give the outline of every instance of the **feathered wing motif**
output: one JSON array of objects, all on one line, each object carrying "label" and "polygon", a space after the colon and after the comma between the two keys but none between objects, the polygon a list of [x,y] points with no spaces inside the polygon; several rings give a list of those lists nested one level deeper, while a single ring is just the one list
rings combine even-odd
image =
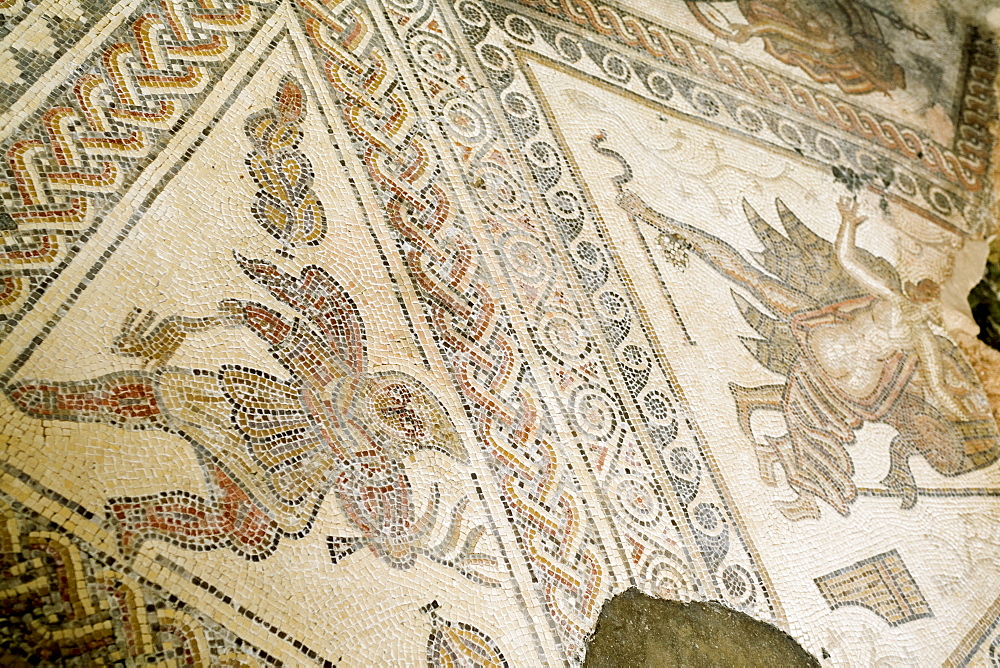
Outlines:
[{"label": "feathered wing motif", "polygon": [[[460,461],[468,459],[459,438],[444,409],[428,388],[411,376],[398,373],[365,374],[364,326],[358,307],[345,289],[321,267],[312,266],[305,267],[298,277],[285,273],[269,262],[236,257],[248,276],[267,289],[277,299],[301,314],[312,327],[302,324],[292,325],[302,331],[304,340],[318,336],[320,349],[333,352],[332,357],[352,378],[343,383],[352,387],[341,398],[343,411],[372,430],[379,443],[397,458],[405,457],[420,448],[438,449]],[[317,369],[301,358],[302,350],[284,351],[293,374],[306,383],[318,375],[324,381],[329,374]],[[302,404],[297,391],[294,396],[281,393],[280,398]],[[269,384],[261,389],[268,397],[273,393]],[[306,330],[312,330],[314,336],[308,338]]]},{"label": "feathered wing motif", "polygon": [[[834,245],[812,232],[779,200],[775,203],[785,234],[780,233],[744,202],[747,219],[764,248],[748,254],[764,272],[760,272],[733,249],[727,259],[715,252],[714,267],[736,279],[764,305],[763,309],[734,291],[734,300],[746,322],[758,332],[760,338],[743,338],[744,345],[763,366],[787,379],[784,384],[747,388],[731,385],[744,431],[752,438],[749,416],[754,409],[763,408],[782,410],[788,433],[760,445],[765,480],[777,482],[769,468],[779,462],[788,483],[799,495],[796,501],[783,507],[789,518],[816,517],[820,498],[845,516],[858,492],[853,479],[854,467],[847,448],[855,442],[856,430],[867,421],[880,421],[898,430],[890,447],[890,470],[882,484],[902,498],[903,508],[916,503],[916,485],[906,460],[913,454],[922,454],[933,470],[950,477],[992,464],[1000,453],[996,424],[987,410],[978,409],[978,380],[953,353],[954,346],[941,337],[933,337],[939,358],[919,355],[914,340],[900,347],[873,349],[868,337],[879,339],[877,319],[893,308],[885,298],[873,294],[841,264]],[[925,365],[937,363],[944,366],[969,414],[945,414],[927,387],[931,373]],[[851,253],[867,274],[902,298],[899,276],[888,262],[854,246]],[[790,294],[804,299],[796,308],[788,308]],[[847,370],[846,379],[830,368]]]},{"label": "feathered wing motif", "polygon": [[[406,469],[408,458],[420,449],[434,449],[464,463],[469,457],[445,408],[426,385],[403,372],[369,373],[366,368],[365,333],[360,311],[346,290],[323,268],[308,265],[295,276],[264,260],[235,256],[243,272],[278,301],[272,305],[250,300],[226,299],[219,303],[219,315],[197,318],[169,317],[152,327],[153,315],[130,314],[118,339],[124,351],[157,363],[154,370],[116,373],[90,380],[56,383],[28,379],[3,389],[21,411],[43,419],[101,422],[129,429],[159,428],[183,435],[194,445],[206,476],[207,496],[178,491],[108,500],[124,555],[131,556],[148,539],[169,539],[187,548],[206,550],[227,546],[249,559],[266,559],[284,536],[296,538],[308,534],[321,504],[332,489],[343,512],[362,536],[329,537],[330,557],[335,561],[366,545],[398,569],[410,566],[419,553],[451,567],[477,583],[495,587],[505,575],[501,562],[481,549],[489,534],[468,515],[469,497],[459,499],[444,520],[444,532],[435,531],[441,497],[435,482],[424,512],[419,511]],[[163,367],[188,333],[213,326],[240,327],[259,338],[284,371],[281,377],[247,366],[227,363],[216,370]]]},{"label": "feathered wing motif", "polygon": [[[977,377],[948,340],[934,335],[921,308],[928,298],[917,285],[904,288],[892,264],[854,245],[851,236],[837,237],[850,245],[850,269],[841,262],[836,245],[813,232],[778,198],[776,208],[783,232],[773,227],[744,200],[744,213],[763,249],[744,253],[718,237],[659,213],[631,191],[622,189],[616,203],[624,210],[658,230],[661,243],[673,244],[679,254],[692,253],[741,289],[732,293],[736,307],[759,337],[741,337],[742,343],[759,363],[785,380],[752,388],[730,383],[741,429],[757,446],[763,481],[777,486],[776,463],[797,495],[792,503],[776,502],[791,520],[819,516],[818,498],[846,516],[858,492],[853,479],[854,466],[847,448],[855,442],[857,429],[867,422],[882,422],[897,431],[890,445],[889,473],[882,481],[886,491],[901,498],[904,509],[916,503],[917,487],[908,463],[912,455],[921,455],[932,469],[949,478],[982,468],[1000,459],[1000,434]],[[784,435],[761,442],[754,437],[750,417],[757,410],[781,411],[788,430]],[[863,220],[849,199],[840,202],[841,234],[850,235]],[[900,320],[908,330],[902,340],[886,336],[884,321]],[[935,373],[946,378],[947,387],[935,386]]]},{"label": "feathered wing motif", "polygon": [[[330,478],[334,465],[328,453],[329,446],[324,443],[313,421],[303,406],[300,387],[262,372],[233,365],[227,365],[221,368],[221,383],[232,406],[232,422],[244,439],[250,456],[276,503],[268,504],[272,511],[285,510],[288,516],[302,515],[300,521],[312,515],[331,483]],[[282,526],[288,533],[295,533],[294,527],[286,521]]]},{"label": "feathered wing motif", "polygon": [[332,561],[336,562],[366,545],[397,568],[409,568],[419,553],[449,565],[474,582],[494,586],[500,581],[490,573],[500,565],[494,557],[476,551],[486,531],[480,525],[463,532],[468,498],[464,496],[452,510],[443,538],[433,544],[428,540],[437,521],[440,496],[435,483],[427,509],[418,517],[405,460],[419,449],[436,449],[463,463],[469,458],[447,413],[432,391],[412,376],[398,372],[370,374],[366,371],[364,326],[359,309],[345,289],[324,268],[306,266],[297,277],[283,272],[270,262],[236,257],[245,274],[302,317],[289,322],[263,305],[243,304],[246,314],[253,309],[268,315],[246,324],[271,346],[271,352],[293,376],[290,382],[235,367],[226,367],[222,373],[228,396],[234,407],[234,423],[244,436],[256,465],[262,470],[271,494],[286,506],[299,505],[310,518],[332,484],[344,512],[362,533],[362,537],[327,537]]},{"label": "feathered wing motif", "polygon": [[833,245],[810,230],[778,199],[775,204],[787,237],[767,223],[747,201],[743,201],[744,213],[755,234],[764,247],[763,251],[751,252],[753,259],[766,271],[788,286],[812,298],[815,305],[830,301],[827,294],[832,290],[857,296],[858,285],[842,268],[836,258]]},{"label": "feathered wing motif", "polygon": [[[829,430],[830,407],[823,390],[818,391],[807,370],[803,373],[803,358],[809,356],[801,337],[794,329],[796,314],[820,309],[824,304],[864,296],[865,290],[841,266],[832,244],[809,229],[779,198],[775,203],[785,234],[767,223],[747,201],[743,201],[744,214],[764,250],[748,253],[756,265],[783,286],[804,298],[795,312],[777,311],[771,316],[734,290],[733,299],[745,321],[759,334],[759,338],[741,337],[744,347],[766,368],[789,379],[781,391],[781,403],[784,410],[788,432],[780,437],[768,437],[763,453],[765,458],[781,464],[789,485],[802,496],[790,511],[794,515],[815,515],[818,509],[812,497],[824,498],[842,513],[856,494],[852,480],[853,464],[845,446],[854,437],[850,425],[839,423],[839,429]],[[758,295],[767,291],[767,281],[757,281]],[[772,474],[766,477],[775,481]]]},{"label": "feathered wing motif", "polygon": [[303,269],[298,277],[285,273],[269,262],[257,259],[248,259],[236,254],[236,259],[246,275],[265,288],[277,299],[306,317],[323,336],[324,343],[335,353],[336,357],[354,373],[362,373],[364,366],[364,325],[358,308],[348,293],[330,274],[320,267],[311,265]]},{"label": "feathered wing motif", "polygon": [[[785,235],[768,224],[747,201],[743,200],[743,208],[748,221],[764,249],[749,253],[757,265],[783,285],[807,298],[801,310],[805,311],[869,296],[869,291],[862,285],[841,265],[833,244],[809,229],[780,199],[776,199],[776,207]],[[790,318],[772,318],[734,291],[734,300],[747,323],[761,335],[760,339],[743,338],[743,343],[755,358],[767,369],[787,376],[792,362],[799,352]],[[898,275],[890,263],[862,249],[858,249],[860,260],[897,290],[900,283]]]},{"label": "feathered wing motif", "polygon": [[799,354],[799,345],[786,321],[767,315],[739,293],[732,289],[731,295],[745,321],[759,334],[761,338],[739,336],[744,346],[764,367],[777,374],[787,376]]},{"label": "feathered wing motif", "polygon": [[[20,411],[39,419],[105,423],[126,429],[162,429],[182,436],[194,446],[209,492],[203,496],[182,490],[108,500],[110,520],[118,531],[123,555],[131,556],[146,539],[163,539],[191,549],[207,550],[227,546],[249,559],[266,559],[284,536],[301,537],[310,532],[316,513],[331,489],[363,537],[330,538],[333,561],[364,544],[399,568],[408,567],[419,553],[453,567],[474,581],[495,585],[500,581],[479,569],[503,570],[500,561],[476,548],[489,533],[479,524],[466,531],[468,495],[454,503],[443,536],[433,530],[440,497],[435,482],[424,515],[418,516],[405,462],[417,449],[435,449],[466,463],[469,458],[445,409],[430,389],[404,372],[370,373],[366,370],[365,329],[360,310],[345,288],[320,266],[310,265],[294,275],[265,260],[233,255],[243,273],[273,297],[269,304],[251,299],[222,299],[215,314],[198,317],[170,315],[156,323],[156,313],[134,309],[111,344],[113,353],[145,361],[143,370],[111,373],[94,379],[59,382],[25,379],[0,388]],[[322,206],[311,188],[309,161],[297,150],[303,135],[300,125],[306,105],[304,89],[293,79],[285,78],[271,107],[249,118],[245,127],[254,149],[247,162],[260,189],[252,211],[258,222],[287,248],[316,245],[326,233]],[[217,369],[165,367],[188,335],[215,327],[240,328],[259,339],[283,370],[277,376],[249,366],[226,364]]]}]

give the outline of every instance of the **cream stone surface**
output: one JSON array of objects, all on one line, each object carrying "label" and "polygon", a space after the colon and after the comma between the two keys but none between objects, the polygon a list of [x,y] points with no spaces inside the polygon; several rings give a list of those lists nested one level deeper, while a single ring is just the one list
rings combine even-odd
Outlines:
[{"label": "cream stone surface", "polygon": [[981,348],[965,300],[992,233],[989,167],[997,54],[992,36],[938,3],[789,0],[722,2],[520,2],[501,0],[39,2],[0,0],[0,145],[7,167],[0,184],[0,659],[87,665],[580,665],[604,602],[632,586],[659,598],[718,602],[784,630],[825,665],[994,665],[1000,656],[1000,436],[996,382],[984,372],[998,352]]}]

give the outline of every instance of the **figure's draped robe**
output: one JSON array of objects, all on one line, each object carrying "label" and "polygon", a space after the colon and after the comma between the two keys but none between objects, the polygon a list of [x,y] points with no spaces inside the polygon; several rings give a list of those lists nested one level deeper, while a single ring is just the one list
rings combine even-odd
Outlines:
[{"label": "figure's draped robe", "polygon": [[850,391],[827,373],[815,352],[814,334],[822,328],[849,326],[860,314],[873,307],[876,297],[868,296],[838,303],[819,309],[801,312],[793,316],[791,326],[802,352],[790,371],[784,395],[785,414],[789,434],[771,441],[784,463],[792,487],[824,498],[843,514],[857,493],[853,478],[853,463],[845,447],[855,441],[855,430],[865,422],[881,420],[899,400],[918,365],[918,356],[911,351],[898,351],[882,361],[874,389],[862,396]]}]

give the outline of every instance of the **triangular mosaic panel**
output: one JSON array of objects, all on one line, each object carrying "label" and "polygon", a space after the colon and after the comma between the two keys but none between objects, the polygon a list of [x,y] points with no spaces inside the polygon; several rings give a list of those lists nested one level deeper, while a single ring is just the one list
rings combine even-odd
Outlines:
[{"label": "triangular mosaic panel", "polygon": [[717,602],[782,628],[829,665],[985,665],[999,654],[1000,430],[976,372],[949,333],[957,316],[941,306],[956,255],[987,236],[996,48],[991,36],[931,1],[886,8],[859,1],[368,0],[0,0],[0,200],[0,513],[0,658],[96,665],[556,665],[580,663],[604,602],[632,586],[656,597]]}]

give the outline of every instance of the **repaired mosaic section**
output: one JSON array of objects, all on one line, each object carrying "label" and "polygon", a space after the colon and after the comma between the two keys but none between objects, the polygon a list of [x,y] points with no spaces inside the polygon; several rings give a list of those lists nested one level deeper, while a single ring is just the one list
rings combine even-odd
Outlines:
[{"label": "repaired mosaic section", "polygon": [[0,648],[6,661],[67,665],[155,664],[166,666],[206,666],[251,667],[281,664],[210,619],[207,615],[142,580],[90,546],[73,537],[13,499],[4,496],[0,508],[4,521],[0,594]]}]

